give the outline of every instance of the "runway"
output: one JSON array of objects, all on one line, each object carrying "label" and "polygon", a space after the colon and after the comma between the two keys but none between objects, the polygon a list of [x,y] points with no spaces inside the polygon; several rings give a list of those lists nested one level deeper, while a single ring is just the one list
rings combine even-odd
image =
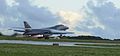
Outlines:
[{"label": "runway", "polygon": [[[115,48],[115,47],[110,47],[96,46],[86,46],[74,45],[77,44],[94,44],[107,45],[120,45],[120,44],[106,43],[87,43],[83,42],[85,43],[81,42],[50,42],[36,41],[29,41],[15,40],[0,40],[0,43],[4,43],[15,44],[26,44],[39,45],[53,45],[55,43],[59,44],[59,46],[71,46],[82,47],[95,48]],[[116,47],[116,49],[117,48],[119,47]]]}]

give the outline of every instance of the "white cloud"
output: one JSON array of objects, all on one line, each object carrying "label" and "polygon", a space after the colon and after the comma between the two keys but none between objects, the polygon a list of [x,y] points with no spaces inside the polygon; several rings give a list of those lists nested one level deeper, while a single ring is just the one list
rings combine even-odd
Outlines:
[{"label": "white cloud", "polygon": [[[120,35],[115,33],[119,33],[120,29],[119,31],[119,26],[120,18],[119,20],[120,16],[120,8],[118,8],[118,3],[116,2],[119,2],[120,0],[116,0],[112,1],[114,0],[109,1],[111,0],[107,1],[108,0],[101,2],[95,4],[99,5],[101,6],[96,6],[93,2],[93,1],[87,3],[87,8],[90,10],[86,10],[89,16],[93,16],[91,17],[87,17],[90,18],[95,18],[97,19],[93,20],[94,25],[90,25],[90,27],[88,28],[92,28],[94,29],[88,29],[88,31],[93,33],[93,34],[108,38],[113,38],[111,39],[115,38],[119,38]],[[100,0],[95,0],[98,1]],[[89,26],[88,24],[87,26]],[[116,6],[115,4],[116,3]]]},{"label": "white cloud", "polygon": [[61,10],[65,10],[66,9],[72,11],[77,11],[83,7],[87,2],[88,1],[90,0],[74,0],[76,1],[72,0],[51,0],[53,1],[49,0],[29,0],[32,6],[43,7],[47,7],[54,13],[59,12]]},{"label": "white cloud", "polygon": [[0,16],[0,22],[1,26],[3,26],[5,21],[4,17],[2,16]]},{"label": "white cloud", "polygon": [[114,3],[115,7],[120,8],[120,0],[110,0],[110,2]]},{"label": "white cloud", "polygon": [[61,16],[61,20],[62,21],[58,22],[66,25],[69,26],[71,30],[75,30],[76,25],[77,27],[77,23],[79,23],[79,22],[84,20],[83,17],[83,15],[76,12],[70,11],[65,11],[61,10],[59,13],[59,16]]},{"label": "white cloud", "polygon": [[15,1],[17,0],[6,0],[6,4],[10,7],[16,6],[20,4]]},{"label": "white cloud", "polygon": [[88,32],[76,32],[76,35],[83,35],[88,36],[86,35],[90,36],[94,35]]},{"label": "white cloud", "polygon": [[91,18],[93,25],[89,26],[88,24],[88,28],[92,29],[96,28],[100,28],[104,30],[105,30],[105,26],[101,23],[100,23],[98,19],[94,18],[92,20]]},{"label": "white cloud", "polygon": [[13,30],[9,30],[4,28],[0,28],[0,33],[2,33],[4,35],[10,36],[14,34],[15,32]]}]

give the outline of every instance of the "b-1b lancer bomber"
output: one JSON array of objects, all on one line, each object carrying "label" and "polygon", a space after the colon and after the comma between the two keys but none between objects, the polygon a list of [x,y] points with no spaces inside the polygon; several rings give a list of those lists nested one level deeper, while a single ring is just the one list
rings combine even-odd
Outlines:
[{"label": "b-1b lancer bomber", "polygon": [[[73,32],[69,32],[65,31],[70,28],[69,27],[62,25],[56,25],[52,27],[43,28],[39,29],[32,29],[32,28],[25,20],[24,23],[24,27],[26,28],[20,28],[25,30],[13,30],[19,32],[24,32],[23,35],[28,36],[42,35],[44,35],[42,36],[46,39],[49,39],[49,35],[50,36],[54,34],[60,34],[61,37],[63,33],[64,34],[73,34]],[[18,26],[17,28],[19,28]]]}]

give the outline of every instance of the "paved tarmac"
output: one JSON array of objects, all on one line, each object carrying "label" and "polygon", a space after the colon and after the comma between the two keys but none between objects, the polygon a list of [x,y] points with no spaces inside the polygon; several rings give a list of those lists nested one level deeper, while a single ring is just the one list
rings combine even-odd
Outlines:
[{"label": "paved tarmac", "polygon": [[[4,43],[15,44],[26,44],[39,45],[48,45],[59,44],[59,46],[70,46],[83,47],[96,48],[116,48],[114,47],[110,47],[96,46],[86,46],[74,45],[77,44],[91,44],[104,45],[120,45],[120,44],[106,43],[87,43],[83,42],[85,43],[81,42],[50,42],[36,41],[29,41],[15,40],[0,40],[0,43]],[[118,48],[118,47],[117,46],[117,48]]]}]

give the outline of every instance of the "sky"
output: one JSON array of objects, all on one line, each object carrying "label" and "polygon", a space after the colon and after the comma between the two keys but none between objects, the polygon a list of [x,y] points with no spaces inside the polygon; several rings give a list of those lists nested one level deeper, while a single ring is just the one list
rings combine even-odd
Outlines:
[{"label": "sky", "polygon": [[63,24],[71,28],[68,30],[71,31],[75,32],[75,34],[80,35],[92,35],[99,36],[105,38],[113,39],[120,38],[120,26],[119,28],[120,20],[120,0],[51,0],[53,1],[49,0],[0,0],[0,27],[1,29],[6,28],[17,27],[15,26],[23,27],[23,21],[27,21],[33,28],[42,28],[52,26],[59,24]]}]

